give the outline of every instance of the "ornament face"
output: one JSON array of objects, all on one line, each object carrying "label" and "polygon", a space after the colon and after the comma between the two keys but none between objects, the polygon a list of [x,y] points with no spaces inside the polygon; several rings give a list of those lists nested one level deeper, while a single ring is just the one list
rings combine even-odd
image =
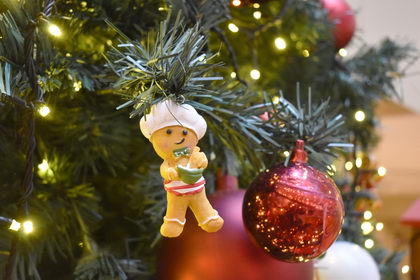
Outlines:
[{"label": "ornament face", "polygon": [[161,234],[166,237],[178,237],[182,232],[186,221],[185,217],[188,207],[192,210],[202,229],[208,232],[217,232],[223,225],[223,220],[209,202],[205,193],[205,180],[202,175],[208,164],[207,158],[197,145],[199,139],[204,136],[207,126],[205,121],[191,105],[178,104],[170,100],[166,100],[156,104],[151,108],[151,112],[143,117],[140,122],[140,127],[143,135],[151,141],[156,152],[164,161],[160,168],[161,175],[164,179],[164,187],[167,192],[167,209],[163,224],[160,230]]},{"label": "ornament face", "polygon": [[273,257],[286,262],[305,262],[317,257],[326,251],[335,240],[341,229],[344,212],[343,203],[339,191],[332,180],[326,175],[303,162],[292,162],[287,168],[280,164],[260,174],[247,191],[243,205],[243,218],[246,229],[257,244]]}]

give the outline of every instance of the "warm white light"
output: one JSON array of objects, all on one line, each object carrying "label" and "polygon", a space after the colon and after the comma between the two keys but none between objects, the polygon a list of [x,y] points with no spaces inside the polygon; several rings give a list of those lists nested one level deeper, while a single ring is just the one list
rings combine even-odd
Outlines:
[{"label": "warm white light", "polygon": [[42,117],[46,117],[50,112],[50,108],[48,106],[44,105],[41,107],[40,107],[38,111],[39,113]]},{"label": "warm white light", "polygon": [[356,112],[354,116],[356,120],[356,121],[360,122],[364,121],[366,116],[364,112],[360,110]]},{"label": "warm white light", "polygon": [[410,266],[408,265],[404,265],[401,269],[402,274],[407,274],[410,270]]},{"label": "warm white light", "polygon": [[21,224],[15,220],[13,219],[11,224],[9,228],[10,230],[17,231],[21,228]]},{"label": "warm white light", "polygon": [[373,225],[369,222],[364,222],[361,224],[361,228],[362,230],[364,235],[366,235],[372,232],[374,229]]},{"label": "warm white light", "polygon": [[364,244],[365,248],[370,249],[374,247],[375,243],[372,239],[367,239]]},{"label": "warm white light", "polygon": [[309,51],[305,49],[305,50],[302,51],[302,55],[305,57],[309,57],[310,56],[310,52]]},{"label": "warm white light", "polygon": [[289,157],[290,156],[290,152],[288,151],[284,151],[283,153],[285,157]]},{"label": "warm white light", "polygon": [[239,0],[233,0],[232,3],[233,6],[240,6],[241,5],[241,1]]},{"label": "warm white light", "polygon": [[261,75],[259,70],[255,69],[254,69],[250,71],[250,75],[252,79],[257,80],[259,79]]},{"label": "warm white light", "polygon": [[381,166],[381,167],[378,168],[377,172],[379,176],[385,176],[387,171],[386,168]]},{"label": "warm white light", "polygon": [[47,160],[44,159],[41,164],[38,165],[38,168],[40,171],[45,173],[49,169],[49,165],[47,161]]},{"label": "warm white light", "polygon": [[233,23],[229,23],[228,28],[230,31],[235,33],[239,31],[239,28]]},{"label": "warm white light", "polygon": [[342,48],[338,51],[338,52],[340,56],[345,57],[348,55],[348,51],[346,49]]},{"label": "warm white light", "polygon": [[23,224],[23,228],[24,232],[28,234],[32,232],[33,232],[33,223],[30,221],[25,221]]},{"label": "warm white light", "polygon": [[261,19],[262,15],[263,14],[259,11],[255,11],[253,14],[254,18],[257,19]]},{"label": "warm white light", "polygon": [[369,220],[373,217],[373,213],[370,211],[368,210],[364,212],[363,216],[365,220]]},{"label": "warm white light", "polygon": [[257,9],[260,8],[260,4],[259,3],[255,3],[254,2],[253,7]]},{"label": "warm white light", "polygon": [[345,166],[344,166],[347,171],[350,171],[353,167],[353,163],[351,161],[347,161],[345,164]]},{"label": "warm white light", "polygon": [[287,45],[286,41],[281,37],[277,37],[275,40],[275,44],[276,48],[282,50],[286,49]]},{"label": "warm white light", "polygon": [[82,87],[82,83],[81,81],[77,81],[73,83],[73,86],[76,92],[80,91]]},{"label": "warm white light", "polygon": [[53,24],[50,24],[48,28],[49,33],[52,35],[56,37],[60,37],[62,34],[61,30],[60,29],[57,25]]},{"label": "warm white light", "polygon": [[356,158],[355,164],[357,168],[360,168],[362,166],[363,162],[362,158],[358,157],[359,158]]},{"label": "warm white light", "polygon": [[382,231],[384,228],[384,224],[380,222],[378,223],[377,223],[375,227],[377,231]]},{"label": "warm white light", "polygon": [[276,105],[279,104],[280,100],[280,97],[278,96],[274,96],[272,99],[272,103]]},{"label": "warm white light", "polygon": [[230,76],[232,77],[230,78],[234,78],[233,79],[237,77],[237,76],[236,72],[231,72]]}]

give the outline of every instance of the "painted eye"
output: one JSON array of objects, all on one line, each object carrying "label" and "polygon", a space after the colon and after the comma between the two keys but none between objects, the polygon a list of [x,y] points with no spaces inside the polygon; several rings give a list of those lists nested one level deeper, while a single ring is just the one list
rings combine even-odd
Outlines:
[{"label": "painted eye", "polygon": [[172,134],[172,129],[167,129],[166,132],[168,135]]},{"label": "painted eye", "polygon": [[187,130],[183,130],[182,133],[185,137],[188,133],[188,131]]}]

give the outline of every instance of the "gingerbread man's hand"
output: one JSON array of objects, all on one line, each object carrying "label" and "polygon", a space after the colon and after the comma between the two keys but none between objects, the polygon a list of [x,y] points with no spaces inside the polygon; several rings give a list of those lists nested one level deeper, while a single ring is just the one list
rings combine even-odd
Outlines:
[{"label": "gingerbread man's hand", "polygon": [[208,161],[204,153],[202,152],[198,152],[201,150],[197,147],[195,147],[189,161],[190,165],[190,167],[196,168],[203,169],[207,168],[208,164]]},{"label": "gingerbread man's hand", "polygon": [[167,173],[169,180],[176,180],[178,177],[178,173],[175,168],[170,167],[167,169]]}]

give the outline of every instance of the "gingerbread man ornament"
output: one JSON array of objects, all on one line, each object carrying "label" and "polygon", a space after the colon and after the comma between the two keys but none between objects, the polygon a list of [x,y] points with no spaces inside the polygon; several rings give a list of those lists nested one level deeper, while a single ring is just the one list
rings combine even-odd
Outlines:
[{"label": "gingerbread man ornament", "polygon": [[157,154],[164,160],[160,168],[161,175],[164,179],[164,187],[167,193],[167,208],[163,223],[160,230],[161,234],[166,237],[178,237],[182,232],[186,221],[185,216],[188,207],[192,210],[201,228],[208,232],[217,232],[223,225],[224,221],[213,208],[206,197],[205,188],[205,180],[202,174],[208,163],[206,156],[197,146],[198,142],[205,134],[207,127],[205,120],[192,106],[185,104],[178,104],[170,100],[166,100],[153,105],[149,114],[144,115],[139,123],[142,134],[151,141]]}]

